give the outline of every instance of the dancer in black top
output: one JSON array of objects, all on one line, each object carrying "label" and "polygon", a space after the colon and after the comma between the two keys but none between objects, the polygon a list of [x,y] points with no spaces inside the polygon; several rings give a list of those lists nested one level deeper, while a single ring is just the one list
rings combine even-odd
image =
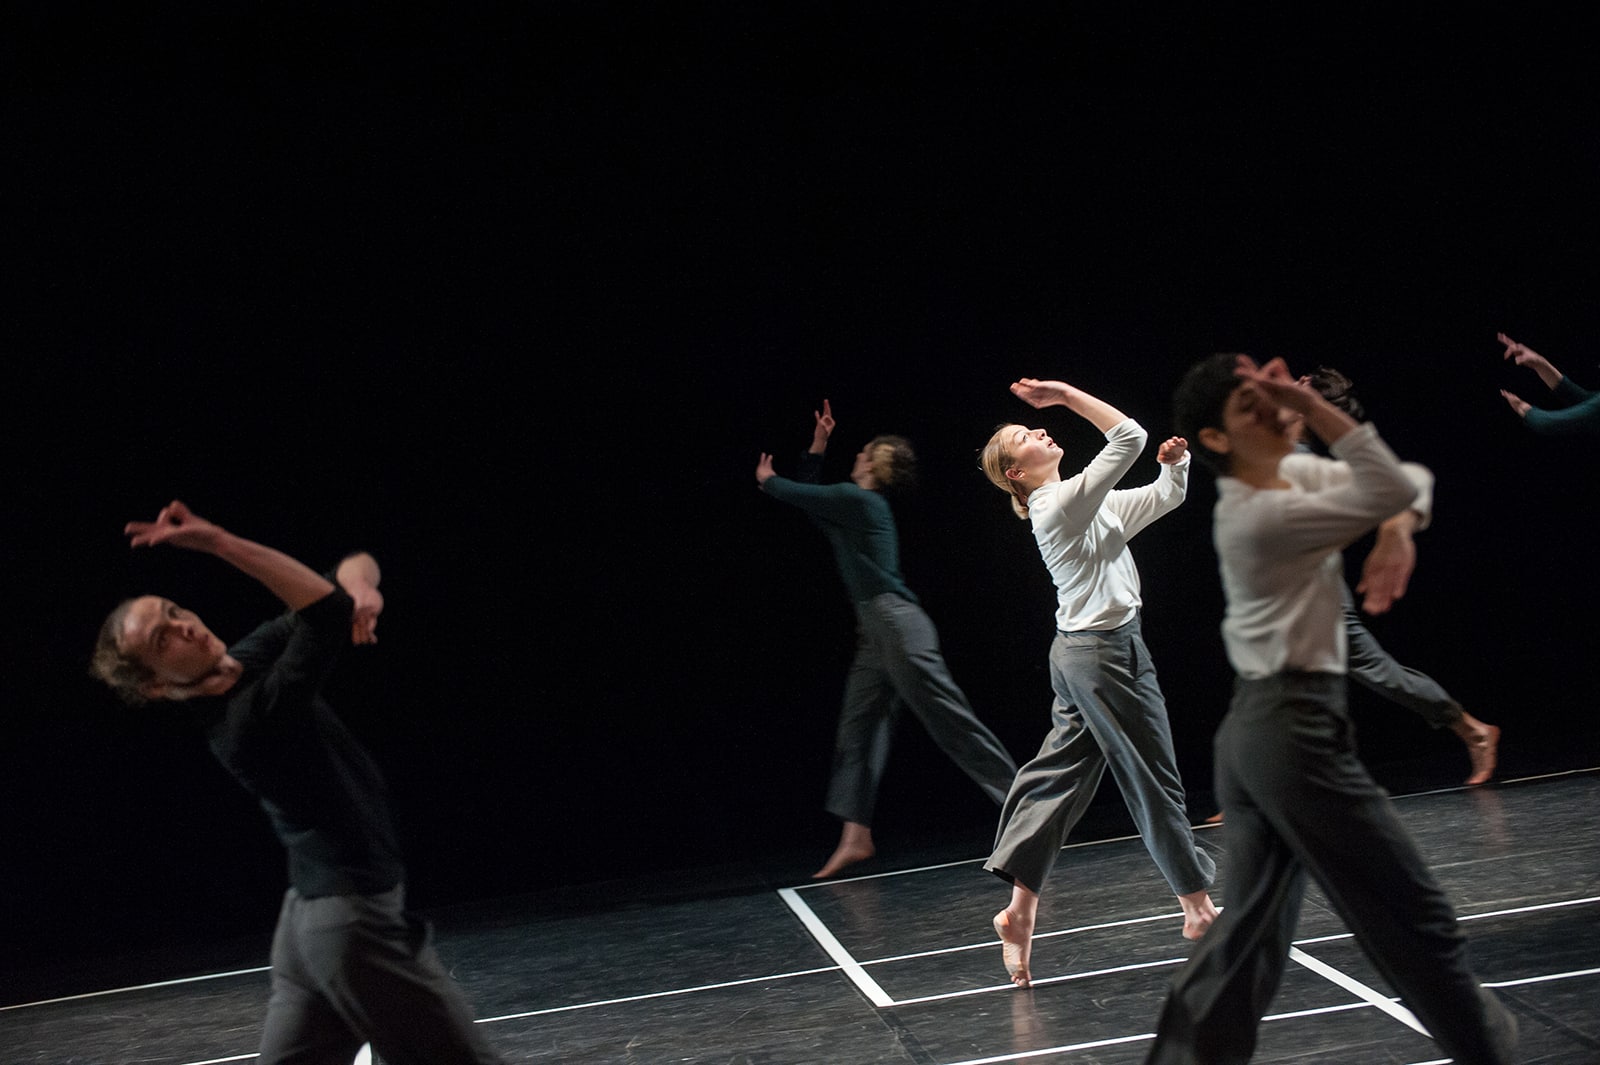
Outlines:
[{"label": "dancer in black top", "polygon": [[204,730],[214,755],[259,802],[288,853],[290,879],[271,948],[272,989],[259,1051],[260,1065],[348,1065],[366,1042],[390,1065],[485,1065],[502,1061],[480,1034],[464,997],[431,946],[429,926],[404,909],[404,870],[382,776],[372,758],[322,698],[321,689],[344,645],[376,642],[375,628],[383,606],[378,565],[369,553],[355,553],[341,560],[331,581],[281,552],[230,533],[173,501],[151,522],[130,522],[125,529],[133,547],[168,545],[213,555],[263,584],[290,612],[263,624],[239,643],[227,646],[193,612],[154,594],[126,600],[110,613],[102,627],[90,670],[132,705],[161,699],[183,702]]}]

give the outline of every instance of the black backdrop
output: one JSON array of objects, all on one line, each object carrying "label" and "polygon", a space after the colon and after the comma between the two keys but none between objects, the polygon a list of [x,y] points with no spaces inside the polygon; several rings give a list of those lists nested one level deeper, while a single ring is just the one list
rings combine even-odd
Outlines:
[{"label": "black backdrop", "polygon": [[[1535,379],[1500,364],[1497,329],[1529,342],[1582,383],[1597,387],[1595,64],[1574,52],[1588,20],[1514,4],[1435,19],[1358,6],[1125,10],[1091,17],[1064,5],[954,6],[894,14],[847,5],[534,4],[415,14],[237,3],[11,8],[5,37],[7,495],[0,841],[11,960],[33,962],[271,925],[283,858],[260,816],[171,710],[125,711],[83,674],[97,622],[121,596],[149,590],[190,602],[228,639],[274,607],[263,593],[208,559],[127,549],[119,529],[171,499],[320,566],[363,546],[383,562],[388,606],[377,647],[351,656],[336,695],[392,776],[411,857],[413,900],[427,906],[828,846],[835,828],[819,810],[851,620],[823,542],[797,514],[759,496],[751,474],[760,450],[790,468],[824,396],[839,416],[835,476],[867,435],[899,431],[919,445],[925,485],[902,513],[906,571],[940,629],[956,676],[1019,757],[1044,730],[1052,594],[1025,528],[975,470],[975,450],[1001,420],[1040,420],[1082,458],[1098,443],[1084,424],[1023,409],[1005,390],[1015,376],[1065,376],[1167,434],[1170,389],[1186,364],[1216,349],[1345,368],[1395,449],[1438,473],[1437,512],[1409,598],[1373,629],[1403,660],[1436,674],[1481,717],[1507,726],[1507,757],[1525,771],[1592,763],[1593,443],[1527,435],[1495,393],[1504,384],[1542,401]],[[1209,738],[1227,695],[1206,476],[1197,472],[1188,505],[1134,541],[1148,600],[1145,618],[1191,790],[1206,791]],[[880,822],[885,842],[933,824],[982,825],[994,811],[912,728],[892,761]],[[1366,753],[1379,766],[1454,744],[1406,715],[1358,702]]]}]

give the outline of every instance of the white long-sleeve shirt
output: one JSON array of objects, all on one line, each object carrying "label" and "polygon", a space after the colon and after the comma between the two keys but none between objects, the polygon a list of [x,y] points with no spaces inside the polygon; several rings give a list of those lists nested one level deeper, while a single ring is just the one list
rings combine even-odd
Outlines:
[{"label": "white long-sleeve shirt", "polygon": [[1299,452],[1283,458],[1278,473],[1291,484],[1285,489],[1256,489],[1233,477],[1219,477],[1213,532],[1227,607],[1221,631],[1230,661],[1238,675],[1252,679],[1284,671],[1346,673],[1347,647],[1342,615],[1343,549],[1386,519],[1410,507],[1428,521],[1431,514],[1433,475],[1422,465],[1400,462],[1369,423],[1350,431],[1330,448],[1334,459]]},{"label": "white long-sleeve shirt", "polygon": [[1042,485],[1029,494],[1028,511],[1034,537],[1057,590],[1056,627],[1062,631],[1106,630],[1131,621],[1142,605],[1140,577],[1126,543],[1153,521],[1181,504],[1186,495],[1190,459],[1187,454],[1178,463],[1161,465],[1156,481],[1138,488],[1122,490],[1112,488],[1143,452],[1148,433],[1133,419],[1126,419],[1106,431],[1107,444],[1080,473],[1066,480]]}]

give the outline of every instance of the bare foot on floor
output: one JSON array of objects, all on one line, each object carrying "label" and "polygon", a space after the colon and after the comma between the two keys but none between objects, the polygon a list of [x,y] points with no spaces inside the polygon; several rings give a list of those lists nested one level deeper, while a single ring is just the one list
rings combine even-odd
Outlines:
[{"label": "bare foot on floor", "polygon": [[1031,952],[1031,923],[1007,910],[1002,910],[992,919],[993,928],[1001,940],[1004,965],[1013,983],[1023,989],[1031,987],[1031,976],[1029,968]]},{"label": "bare foot on floor", "polygon": [[813,879],[823,879],[831,877],[850,865],[875,856],[875,848],[870,842],[862,843],[858,841],[846,842],[842,841],[820,870],[813,874]]},{"label": "bare foot on floor", "polygon": [[1470,758],[1472,772],[1465,782],[1469,786],[1480,785],[1490,781],[1497,763],[1497,749],[1501,731],[1499,727],[1486,724],[1481,731],[1469,737],[1464,737]]},{"label": "bare foot on floor", "polygon": [[1207,892],[1201,891],[1187,895],[1178,896],[1184,914],[1183,937],[1190,940],[1197,940],[1203,937],[1219,915],[1220,911],[1215,906]]}]

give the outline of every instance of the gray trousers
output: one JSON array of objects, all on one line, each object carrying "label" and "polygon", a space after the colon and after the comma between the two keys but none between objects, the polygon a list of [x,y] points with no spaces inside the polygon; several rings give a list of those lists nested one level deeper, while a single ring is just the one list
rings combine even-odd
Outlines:
[{"label": "gray trousers", "polygon": [[856,604],[858,648],[848,674],[837,731],[826,809],[840,819],[870,826],[900,707],[909,708],[933,740],[997,805],[1003,801],[1018,767],[995,734],[978,720],[943,659],[936,630],[921,606],[888,592]]},{"label": "gray trousers", "polygon": [[1038,894],[1068,835],[1085,812],[1108,765],[1150,855],[1176,895],[1210,888],[1216,872],[1213,858],[1197,846],[1187,815],[1162,692],[1137,618],[1113,630],[1058,633],[1049,652],[1053,691],[1052,726],[1035,757],[1020,769],[1002,807],[995,848],[984,868]]},{"label": "gray trousers", "polygon": [[466,1000],[433,949],[428,925],[404,912],[404,886],[379,895],[305,898],[292,888],[285,895],[271,951],[271,993],[257,1065],[349,1065],[365,1042],[386,1065],[500,1065],[502,1060],[480,1034]]},{"label": "gray trousers", "polygon": [[1418,714],[1433,728],[1450,727],[1462,719],[1463,708],[1431,677],[1401,664],[1381,646],[1366,626],[1357,608],[1353,594],[1349,587],[1341,583],[1344,621],[1347,636],[1349,679],[1379,695]]},{"label": "gray trousers", "polygon": [[1172,981],[1146,1065],[1241,1065],[1255,1049],[1257,1028],[1279,985],[1297,924],[1307,872],[1316,880],[1371,962],[1457,1065],[1509,1065],[1515,1042],[1515,1023],[1493,995],[1480,987],[1468,964],[1467,947],[1452,907],[1397,817],[1387,794],[1372,780],[1357,756],[1346,705],[1345,677],[1334,674],[1288,673],[1237,682],[1231,707],[1214,738],[1216,790],[1226,812],[1225,908]]}]

